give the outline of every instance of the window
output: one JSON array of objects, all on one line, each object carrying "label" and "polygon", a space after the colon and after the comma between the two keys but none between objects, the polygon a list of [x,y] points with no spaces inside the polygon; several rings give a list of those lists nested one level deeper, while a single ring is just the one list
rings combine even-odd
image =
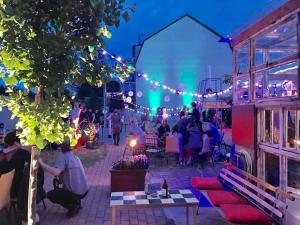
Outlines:
[{"label": "window", "polygon": [[299,189],[300,191],[300,161],[297,161],[292,159],[288,159],[288,186],[295,189]]},{"label": "window", "polygon": [[254,75],[255,87],[255,98],[258,99],[270,97],[278,97],[293,96],[297,96],[297,78],[298,62],[293,62],[291,63],[285,64],[273,68],[263,72],[259,72]]},{"label": "window", "polygon": [[272,143],[275,144],[279,144],[280,132],[280,116],[279,111],[273,111],[273,119],[272,126],[273,124],[272,135]]},{"label": "window", "polygon": [[236,91],[235,89],[236,96],[236,100],[239,102],[248,101],[249,99],[249,93],[250,87],[249,89],[250,81],[250,80],[248,76],[243,76],[245,77],[239,77],[236,81]]},{"label": "window", "polygon": [[269,63],[289,56],[298,53],[297,32],[297,21],[295,17],[290,18],[284,22],[279,24],[273,29],[269,32],[258,36],[255,40],[255,65],[259,65]]},{"label": "window", "polygon": [[254,78],[255,80],[255,97],[256,99],[260,99],[264,97],[264,92],[265,94],[264,87],[264,80],[265,74],[262,72],[255,74]]},{"label": "window", "polygon": [[280,163],[279,163],[280,161],[278,156],[270,153],[265,152],[265,181],[276,187],[278,187],[280,183],[280,179],[279,177],[280,171],[279,167]]},{"label": "window", "polygon": [[262,139],[264,143],[272,144],[277,145],[279,144],[280,132],[280,112],[277,110],[265,110],[264,113],[264,118],[263,139]]},{"label": "window", "polygon": [[241,45],[243,46],[238,47],[236,51],[236,72],[239,73],[244,72],[248,72],[250,68],[250,42],[246,42],[248,43]]},{"label": "window", "polygon": [[288,110],[286,114],[286,143],[285,145],[287,148],[294,149],[296,148],[296,119],[297,111],[295,110]]},{"label": "window", "polygon": [[267,143],[271,143],[271,110],[266,110],[265,113],[265,127],[264,142]]},{"label": "window", "polygon": [[274,68],[269,70],[266,79],[266,89],[268,90],[266,94],[268,96],[274,97],[283,96],[293,96],[297,95],[297,73],[298,65],[296,62],[292,62],[294,63],[291,63],[280,66]]}]

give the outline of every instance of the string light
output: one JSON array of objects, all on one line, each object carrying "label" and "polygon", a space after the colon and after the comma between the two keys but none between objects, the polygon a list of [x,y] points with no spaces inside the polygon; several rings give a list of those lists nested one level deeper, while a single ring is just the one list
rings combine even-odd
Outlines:
[{"label": "string light", "polygon": [[[231,91],[232,90],[232,86],[222,91],[210,94],[202,94],[194,92],[189,92],[181,91],[177,89],[172,88],[167,85],[161,83],[153,80],[149,78],[147,74],[145,73],[140,72],[136,72],[137,77],[144,78],[144,80],[145,80],[156,87],[162,87],[163,89],[168,91],[174,94],[183,96],[188,95],[199,98],[209,98],[217,96],[221,96]],[[132,67],[123,62],[123,61],[121,57],[115,57],[115,56],[104,49],[101,49],[103,55],[108,55],[118,63],[120,63],[121,64],[123,68],[127,68]]]}]

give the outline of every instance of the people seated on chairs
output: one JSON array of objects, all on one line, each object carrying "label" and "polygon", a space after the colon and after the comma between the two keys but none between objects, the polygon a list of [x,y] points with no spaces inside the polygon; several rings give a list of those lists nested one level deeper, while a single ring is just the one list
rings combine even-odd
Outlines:
[{"label": "people seated on chairs", "polygon": [[195,161],[198,159],[200,151],[201,151],[203,143],[203,137],[202,126],[201,122],[196,120],[192,120],[187,126],[187,131],[188,135],[187,142],[184,147],[185,151],[185,163],[186,165],[190,165]]},{"label": "people seated on chairs", "polygon": [[69,141],[65,141],[61,147],[62,154],[56,163],[55,168],[47,164],[40,158],[39,161],[40,164],[43,169],[51,174],[56,177],[59,177],[59,181],[62,183],[62,187],[55,185],[54,189],[47,193],[47,198],[52,202],[60,205],[68,210],[66,215],[68,219],[78,214],[81,207],[81,200],[87,195],[88,191],[87,179],[85,173],[83,166],[80,160],[72,151]]},{"label": "people seated on chairs", "polygon": [[213,146],[217,145],[221,143],[221,136],[217,128],[213,123],[208,120],[205,120],[203,123],[204,131],[205,135],[206,133],[208,137],[209,137],[214,139],[210,139],[212,140],[211,145]]},{"label": "people seated on chairs", "polygon": [[178,126],[178,132],[181,133],[183,142],[182,144],[185,145],[187,141],[187,126],[189,122],[188,118],[185,112],[183,111],[181,111],[179,115],[180,119],[177,122],[175,126]]},{"label": "people seated on chairs", "polygon": [[[3,150],[3,154],[6,158],[0,162],[0,174],[5,170],[10,170],[14,169],[15,171],[11,189],[11,199],[16,203],[18,210],[20,216],[23,221],[27,221],[27,214],[28,192],[29,176],[31,153],[30,154],[31,148],[28,146],[22,146],[19,139],[16,135],[16,130],[7,134],[5,138],[5,142],[8,147]],[[37,203],[41,202],[45,197],[45,192],[43,188],[44,182],[44,172],[42,168],[39,168],[37,178]]]},{"label": "people seated on chairs", "polygon": [[129,130],[129,134],[131,134],[135,136],[136,136],[137,140],[137,145],[138,147],[136,148],[144,146],[145,142],[145,135],[146,135],[144,131],[142,129],[138,124],[138,121],[136,119],[132,119],[131,124]]},{"label": "people seated on chairs", "polygon": [[158,124],[157,133],[158,133],[159,145],[160,147],[164,147],[165,145],[165,139],[168,134],[170,131],[170,127],[169,127],[167,119],[164,119],[161,124]]},{"label": "people seated on chairs", "polygon": [[177,137],[178,141],[178,154],[176,154],[176,159],[178,163],[182,162],[184,158],[183,141],[182,134],[180,133],[180,129],[178,125],[176,124],[172,129],[172,136],[173,136]]}]

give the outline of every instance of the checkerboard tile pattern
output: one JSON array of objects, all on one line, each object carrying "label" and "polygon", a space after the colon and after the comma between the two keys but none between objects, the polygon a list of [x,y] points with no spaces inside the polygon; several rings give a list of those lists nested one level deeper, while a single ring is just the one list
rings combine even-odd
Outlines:
[{"label": "checkerboard tile pattern", "polygon": [[198,204],[199,202],[198,200],[190,190],[186,189],[183,190],[170,190],[169,193],[169,197],[167,198],[163,198],[161,197],[162,193],[161,191],[156,191],[157,195],[157,197],[151,197],[151,195],[147,195],[146,193],[142,191],[136,192],[112,192],[111,195],[110,207],[116,206],[135,205],[157,205],[178,204],[187,204],[191,203]]}]

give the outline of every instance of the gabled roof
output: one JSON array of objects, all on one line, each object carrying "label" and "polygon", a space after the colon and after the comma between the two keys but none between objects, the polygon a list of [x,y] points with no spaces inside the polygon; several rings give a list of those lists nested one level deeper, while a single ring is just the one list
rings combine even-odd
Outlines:
[{"label": "gabled roof", "polygon": [[179,21],[186,17],[187,17],[194,21],[208,30],[217,36],[221,38],[223,37],[223,36],[211,28],[194,17],[187,13],[188,14],[186,14],[179,18],[174,21],[161,29],[148,37],[142,42],[144,42],[161,32],[165,30],[171,26],[175,24]]},{"label": "gabled roof", "polygon": [[208,31],[212,33],[221,39],[222,38],[224,38],[224,36],[223,36],[216,31],[211,28],[194,17],[187,13],[166,26],[161,29],[148,37],[145,39],[144,39],[140,50],[136,59],[136,62],[139,57],[140,53],[142,50],[145,42],[150,39],[154,37],[156,35],[160,33],[165,30],[171,26],[175,24],[179,21],[187,17],[208,30]]}]

